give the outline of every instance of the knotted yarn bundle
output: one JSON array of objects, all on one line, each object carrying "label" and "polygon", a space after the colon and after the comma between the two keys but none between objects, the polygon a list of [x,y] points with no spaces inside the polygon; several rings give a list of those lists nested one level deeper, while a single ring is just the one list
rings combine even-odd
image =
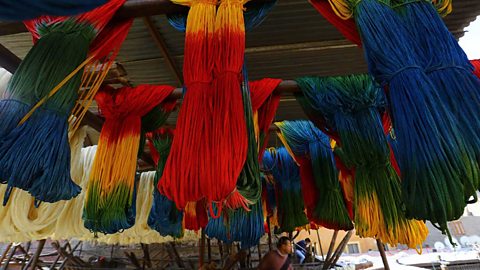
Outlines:
[{"label": "knotted yarn bundle", "polygon": [[249,83],[251,98],[252,108],[254,116],[255,133],[257,140],[258,146],[259,160],[261,161],[269,139],[269,130],[275,116],[280,100],[280,95],[273,91],[279,86],[282,81],[281,79],[265,78],[264,79],[253,81]]},{"label": "knotted yarn bundle", "polygon": [[293,158],[299,163],[302,187],[302,191],[309,221],[333,230],[349,230],[353,229],[353,225],[348,213],[343,196],[338,176],[335,160],[328,136],[323,133],[319,130],[309,121],[282,121],[274,124],[281,130],[278,134],[287,149],[290,149]]},{"label": "knotted yarn bundle", "polygon": [[[422,66],[440,96],[442,103],[436,103],[429,105],[440,110],[449,110],[452,114],[454,127],[444,127],[458,130],[459,136],[465,140],[467,144],[461,158],[464,160],[466,174],[462,175],[466,202],[477,202],[477,196],[476,192],[480,184],[480,171],[478,163],[480,159],[480,106],[480,80],[472,73],[473,67],[456,39],[449,31],[433,4],[428,1],[417,1],[395,0],[399,7],[396,10],[403,20],[411,36],[420,46],[416,46],[418,58],[422,60]],[[447,13],[451,8],[451,1],[441,1],[445,7]]]},{"label": "knotted yarn bundle", "polygon": [[[385,109],[386,103],[385,97],[381,89],[377,87],[369,75],[351,75],[340,77],[310,77],[298,79],[299,84],[304,94],[311,103],[310,107],[316,109],[333,127],[339,135],[341,148],[341,158],[345,166],[354,169],[355,230],[360,236],[377,238],[392,245],[405,244],[413,248],[420,246],[428,235],[424,222],[415,220],[407,220],[403,208],[400,180],[390,161],[390,150],[383,129],[380,112]],[[407,238],[403,237],[409,227],[414,227],[419,229]]]},{"label": "knotted yarn bundle", "polygon": [[[153,204],[148,219],[148,226],[157,231],[163,236],[171,236],[180,239],[183,234],[183,212],[177,209],[175,203],[159,192],[158,188],[155,188],[153,192]],[[165,165],[165,163],[169,153],[174,134],[174,131],[170,129],[165,129],[163,128],[148,134],[148,140],[151,153],[154,158],[154,162],[156,165],[156,171],[155,175],[154,186],[157,187]]]},{"label": "knotted yarn bundle", "polygon": [[[215,238],[225,243],[239,242],[241,246],[241,249],[248,249],[259,244],[258,243],[265,232],[263,218],[264,218],[262,206],[262,203],[259,199],[248,211],[243,208],[233,209],[228,209],[222,212],[221,216],[218,218],[210,218],[205,230],[206,235],[210,238]],[[218,209],[214,209],[215,212]]]},{"label": "knotted yarn bundle", "polygon": [[459,133],[451,113],[442,106],[443,102],[436,89],[422,67],[423,62],[416,53],[417,44],[411,36],[402,19],[392,8],[392,1],[384,0],[329,0],[337,7],[346,7],[346,14],[354,18],[360,33],[370,73],[380,85],[386,88],[392,120],[398,146],[396,156],[401,172],[404,202],[406,206],[408,218],[431,221],[444,233],[448,232],[447,221],[458,219],[463,213],[466,204],[464,198],[464,177],[469,174],[466,170],[470,165],[465,158],[468,154],[468,144]]},{"label": "knotted yarn bundle", "polygon": [[113,44],[92,48],[91,45],[102,36],[103,31],[117,9],[123,4],[124,0],[113,0],[87,13],[72,17],[59,17],[43,16],[24,23],[32,35],[35,43],[13,76],[7,88],[4,99],[0,101],[1,126],[0,131],[0,169],[0,182],[8,184],[4,205],[7,201],[12,188],[16,187],[29,192],[38,201],[53,202],[70,199],[79,194],[80,188],[72,180],[70,174],[70,149],[68,145],[68,119],[78,97],[78,91],[82,82],[81,72],[86,64],[102,56],[97,49],[102,48],[102,52],[108,52]]},{"label": "knotted yarn bundle", "polygon": [[309,223],[305,213],[305,209],[301,186],[300,174],[298,166],[290,155],[285,147],[281,147],[277,149],[271,147],[265,151],[262,162],[263,166],[263,171],[272,175],[275,180],[276,186],[275,186],[278,193],[277,206],[278,223],[282,232],[291,232],[298,228],[306,225]]},{"label": "knotted yarn bundle", "polygon": [[171,94],[174,88],[170,86],[141,85],[136,87],[123,87],[117,90],[107,86],[99,92],[95,98],[105,119],[100,136],[97,152],[90,177],[84,211],[84,221],[85,227],[95,232],[112,233],[131,227],[134,223],[135,215],[133,206],[134,200],[134,191],[135,175],[141,128],[141,117],[163,101]]}]

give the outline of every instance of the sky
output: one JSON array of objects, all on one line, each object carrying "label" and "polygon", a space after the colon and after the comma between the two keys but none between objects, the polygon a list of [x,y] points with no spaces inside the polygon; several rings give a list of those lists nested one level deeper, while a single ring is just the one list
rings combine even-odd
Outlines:
[{"label": "sky", "polygon": [[480,59],[480,16],[478,16],[476,20],[469,25],[465,30],[466,31],[464,36],[460,39],[459,43],[467,55],[470,60],[476,59]]}]

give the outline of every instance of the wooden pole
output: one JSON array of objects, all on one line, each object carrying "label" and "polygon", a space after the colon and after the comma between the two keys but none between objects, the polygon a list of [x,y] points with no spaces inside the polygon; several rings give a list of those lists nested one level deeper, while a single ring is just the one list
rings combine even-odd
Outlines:
[{"label": "wooden pole", "polygon": [[[28,253],[30,249],[31,245],[31,241],[30,240],[27,244],[27,246],[26,250],[24,250],[25,255],[23,259],[22,260],[21,269],[23,269],[23,267],[24,267],[28,257],[29,257],[29,254]],[[20,245],[19,247],[21,247]]]},{"label": "wooden pole", "polygon": [[271,229],[270,220],[270,216],[267,216],[267,220],[268,232],[268,243],[269,251],[273,250],[272,249],[272,240]]},{"label": "wooden pole", "polygon": [[218,244],[219,251],[220,255],[221,262],[223,263],[223,245],[221,241],[219,240],[217,240]]},{"label": "wooden pole", "polygon": [[8,71],[13,74],[16,70],[19,65],[20,65],[21,59],[5,47],[4,46],[0,44],[0,67],[2,67]]},{"label": "wooden pole", "polygon": [[327,253],[327,257],[324,260],[324,264],[322,269],[324,270],[328,269],[328,261],[329,261],[333,251],[335,244],[338,233],[338,230],[335,230],[331,240],[329,248]]},{"label": "wooden pole", "polygon": [[175,260],[177,264],[180,268],[185,268],[185,265],[183,261],[179,255],[178,251],[176,247],[175,242],[171,241],[173,242],[170,242],[170,247],[171,245],[174,254]]},{"label": "wooden pole", "polygon": [[204,265],[205,249],[205,233],[203,229],[201,231],[201,238],[199,244],[199,268],[200,268]]},{"label": "wooden pole", "polygon": [[12,246],[12,243],[9,243],[2,254],[0,258],[0,266],[3,262],[3,261],[7,255],[8,253],[8,252]]},{"label": "wooden pole", "polygon": [[319,232],[318,228],[316,231],[317,235],[318,243],[319,241],[319,246],[321,254],[323,260],[325,260],[323,250],[321,241],[319,233]]},{"label": "wooden pole", "polygon": [[340,244],[332,257],[329,262],[330,266],[335,265],[341,256],[350,239],[353,234],[353,230],[350,230],[345,236]]},{"label": "wooden pole", "polygon": [[260,242],[257,246],[258,250],[258,254],[259,260],[260,262],[262,258],[261,248],[261,245]]},{"label": "wooden pole", "polygon": [[386,255],[385,251],[384,246],[380,239],[376,239],[377,246],[379,251],[384,265],[384,269],[386,270],[390,270],[390,269]]},{"label": "wooden pole", "polygon": [[208,262],[211,263],[212,261],[211,246],[211,239],[209,238],[207,238],[207,250]]},{"label": "wooden pole", "polygon": [[35,270],[37,266],[38,262],[38,260],[43,249],[46,241],[46,239],[41,239],[43,240],[39,240],[38,243],[37,249],[32,259],[32,265],[31,263],[32,268],[31,269]]},{"label": "wooden pole", "polygon": [[5,265],[2,268],[2,270],[4,270],[8,269],[8,266],[10,262],[15,254],[18,247],[18,244],[14,244],[10,254],[9,255],[6,262],[5,261]]}]

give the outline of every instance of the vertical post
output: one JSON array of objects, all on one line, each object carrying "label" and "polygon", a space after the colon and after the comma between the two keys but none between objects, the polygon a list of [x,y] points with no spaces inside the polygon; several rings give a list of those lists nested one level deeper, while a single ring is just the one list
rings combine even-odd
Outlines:
[{"label": "vertical post", "polygon": [[199,245],[199,268],[201,268],[204,264],[205,246],[205,233],[203,229],[201,231],[201,237]]},{"label": "vertical post", "polygon": [[208,261],[210,264],[212,260],[211,247],[211,242],[210,238],[207,238],[207,247],[208,257]]},{"label": "vertical post", "polygon": [[260,262],[262,258],[261,248],[261,245],[260,242],[257,246],[258,250],[258,254],[259,260]]},{"label": "vertical post", "polygon": [[388,262],[384,248],[383,244],[380,239],[376,239],[377,246],[379,251],[384,265],[384,269],[386,270],[390,270]]},{"label": "vertical post", "polygon": [[219,240],[217,240],[218,244],[219,251],[220,255],[220,260],[223,264],[223,245],[221,241]]},{"label": "vertical post", "polygon": [[323,260],[325,260],[323,250],[321,241],[319,233],[319,229],[316,230],[317,236],[318,241],[321,254]]},{"label": "vertical post", "polygon": [[32,269],[35,270],[37,266],[38,260],[45,244],[46,240],[47,239],[41,239],[43,240],[39,240],[38,243],[37,249],[32,259]]},{"label": "vertical post", "polygon": [[268,232],[268,241],[269,251],[273,250],[272,249],[272,240],[271,229],[270,220],[270,216],[267,216],[267,220]]},{"label": "vertical post", "polygon": [[330,256],[331,258],[332,254],[335,244],[338,233],[338,230],[335,230],[331,240],[329,248],[327,253],[327,257],[324,260],[324,265],[322,269],[324,270],[328,269],[328,263],[330,260]]}]

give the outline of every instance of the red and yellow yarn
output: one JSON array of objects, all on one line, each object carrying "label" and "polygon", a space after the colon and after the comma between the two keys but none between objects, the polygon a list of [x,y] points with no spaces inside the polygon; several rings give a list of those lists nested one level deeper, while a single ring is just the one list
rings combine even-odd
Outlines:
[{"label": "red and yellow yarn", "polygon": [[160,86],[142,85],[137,87],[124,87],[118,90],[108,87],[101,90],[96,96],[96,100],[105,119],[102,129],[95,158],[87,187],[87,192],[84,213],[85,224],[90,230],[111,233],[124,228],[127,218],[126,213],[132,204],[136,169],[140,138],[141,124],[141,117],[147,113],[170,95],[174,88],[170,86]]}]

